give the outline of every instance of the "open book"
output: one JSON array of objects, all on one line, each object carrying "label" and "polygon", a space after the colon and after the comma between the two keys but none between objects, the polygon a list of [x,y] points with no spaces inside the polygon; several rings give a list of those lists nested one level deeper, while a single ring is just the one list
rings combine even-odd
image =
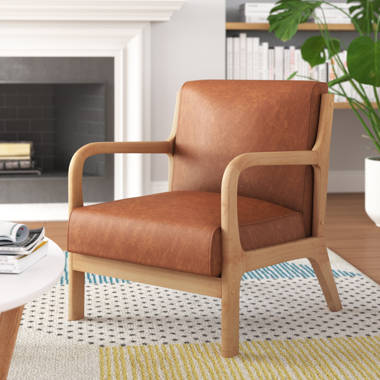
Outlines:
[{"label": "open book", "polygon": [[[5,255],[26,255],[31,254],[36,247],[42,242],[45,236],[45,232],[43,227],[39,229],[32,230],[28,230],[26,226],[22,233],[17,236],[17,232],[14,231],[21,227],[14,227],[8,230],[8,234],[1,233],[1,221],[0,223],[0,256]],[[20,226],[21,225],[13,224],[16,226]],[[25,235],[25,230],[27,231]]]},{"label": "open book", "polygon": [[29,235],[29,230],[26,225],[10,222],[0,221],[0,246],[4,243],[23,244]]}]

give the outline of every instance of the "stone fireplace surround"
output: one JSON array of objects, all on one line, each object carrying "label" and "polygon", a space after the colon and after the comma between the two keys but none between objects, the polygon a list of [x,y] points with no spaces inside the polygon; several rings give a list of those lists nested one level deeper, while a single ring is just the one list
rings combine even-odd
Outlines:
[{"label": "stone fireplace surround", "polygon": [[[0,0],[0,57],[110,57],[114,59],[114,141],[129,141],[150,140],[150,22],[168,21],[174,12],[180,9],[186,0],[78,0],[74,1],[62,0]],[[140,195],[150,190],[150,169],[149,160],[139,155],[116,155],[114,163],[114,199]],[[26,220],[36,220],[36,210],[40,220],[59,219],[67,219],[67,209],[65,204],[41,204],[23,205],[1,204],[0,209],[1,219]]]}]

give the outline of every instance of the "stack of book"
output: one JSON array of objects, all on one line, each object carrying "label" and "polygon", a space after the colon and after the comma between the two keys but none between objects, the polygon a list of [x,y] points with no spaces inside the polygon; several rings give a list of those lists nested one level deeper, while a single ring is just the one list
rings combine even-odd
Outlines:
[{"label": "stack of book", "polygon": [[[248,37],[246,33],[242,33],[237,37],[227,37],[227,79],[260,80],[285,80],[290,78],[293,73],[296,73],[292,80],[316,80],[322,82],[326,82],[342,75],[342,71],[337,63],[336,59],[333,58],[329,64],[322,64],[312,68],[307,62],[302,59],[301,51],[294,46],[285,47],[281,46],[270,47],[267,42],[260,43],[260,39],[256,37]],[[347,95],[355,99],[360,100],[353,87],[349,82],[344,82],[342,86]],[[370,101],[375,102],[375,95],[373,90],[370,86],[364,85],[363,87]],[[347,67],[346,51],[339,53],[339,57],[342,63]],[[335,95],[335,102],[345,102],[347,101],[342,95]],[[338,84],[333,88],[340,92],[342,91]],[[377,90],[380,96],[380,89]]]},{"label": "stack of book", "polygon": [[15,174],[26,173],[41,174],[40,170],[35,168],[35,163],[32,158],[33,150],[33,142],[0,142],[0,174]]},{"label": "stack of book", "polygon": [[[350,17],[348,16],[349,12],[349,7],[353,5],[346,3],[332,3],[335,5],[322,4],[321,7],[316,9],[313,16],[315,22],[321,23],[325,23],[347,24],[351,23]],[[249,2],[241,5],[240,10],[241,20],[248,23],[268,23],[267,19],[270,13],[271,9],[275,7],[275,2]],[[338,10],[341,9],[346,12],[346,16],[342,11]],[[312,19],[308,20],[312,22]]]},{"label": "stack of book", "polygon": [[[350,24],[351,22],[349,15],[349,8],[353,4],[345,3],[334,3],[333,2],[334,6],[326,4],[322,4],[320,8],[317,8],[314,12],[314,18],[315,22],[321,23],[334,24]],[[339,9],[343,10],[346,14],[339,10]]]},{"label": "stack of book", "polygon": [[275,6],[275,2],[257,2],[253,3],[246,3],[241,5],[240,10],[241,18],[244,22],[251,23],[267,23],[268,21],[267,19],[269,15],[271,9]]},{"label": "stack of book", "polygon": [[44,228],[29,230],[25,225],[8,222],[0,222],[0,273],[20,273],[34,264],[46,255],[47,251],[40,248],[47,243],[45,236]]},{"label": "stack of book", "polygon": [[242,33],[237,37],[227,37],[227,79],[282,80],[288,79],[295,71],[298,74],[293,78],[296,80],[306,80],[310,78],[325,82],[327,81],[327,65],[320,65],[312,69],[308,63],[302,59],[301,51],[294,46],[285,47],[281,46],[270,47],[267,42],[260,43],[260,39],[256,37],[247,37],[247,34]]}]

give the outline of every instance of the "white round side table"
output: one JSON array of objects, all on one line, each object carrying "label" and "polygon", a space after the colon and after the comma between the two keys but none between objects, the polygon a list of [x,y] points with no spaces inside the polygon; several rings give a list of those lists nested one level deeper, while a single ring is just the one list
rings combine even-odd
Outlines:
[{"label": "white round side table", "polygon": [[58,281],[64,270],[65,258],[64,254],[54,241],[48,239],[48,243],[39,249],[46,250],[46,256],[20,274],[0,274],[0,380],[6,380],[13,353],[23,309],[24,305],[28,302],[36,298],[50,288]]}]

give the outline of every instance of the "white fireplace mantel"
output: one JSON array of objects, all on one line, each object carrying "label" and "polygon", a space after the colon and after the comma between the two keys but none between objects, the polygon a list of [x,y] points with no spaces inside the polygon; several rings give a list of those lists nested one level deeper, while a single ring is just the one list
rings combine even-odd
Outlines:
[{"label": "white fireplace mantel", "polygon": [[0,0],[0,20],[59,21],[135,21],[168,21],[174,12],[180,9],[186,0]]},{"label": "white fireplace mantel", "polygon": [[[0,0],[0,57],[112,57],[114,61],[114,82],[115,122],[114,141],[137,141],[150,139],[150,23],[157,21],[168,21],[175,11],[180,9],[186,0],[32,0]],[[139,155],[115,155],[115,174],[114,193],[115,199],[140,195],[150,190],[150,160]],[[34,209],[24,205],[7,205],[6,210],[12,210],[23,220],[29,220],[28,211]],[[0,204],[1,219],[15,219],[11,215],[7,215]],[[60,205],[57,209],[57,219],[65,219],[67,214],[59,216],[64,208]],[[41,220],[45,220],[43,212],[44,204],[39,207]],[[52,205],[48,204],[49,216],[52,212]],[[21,215],[17,213],[16,207],[21,207]]]}]

